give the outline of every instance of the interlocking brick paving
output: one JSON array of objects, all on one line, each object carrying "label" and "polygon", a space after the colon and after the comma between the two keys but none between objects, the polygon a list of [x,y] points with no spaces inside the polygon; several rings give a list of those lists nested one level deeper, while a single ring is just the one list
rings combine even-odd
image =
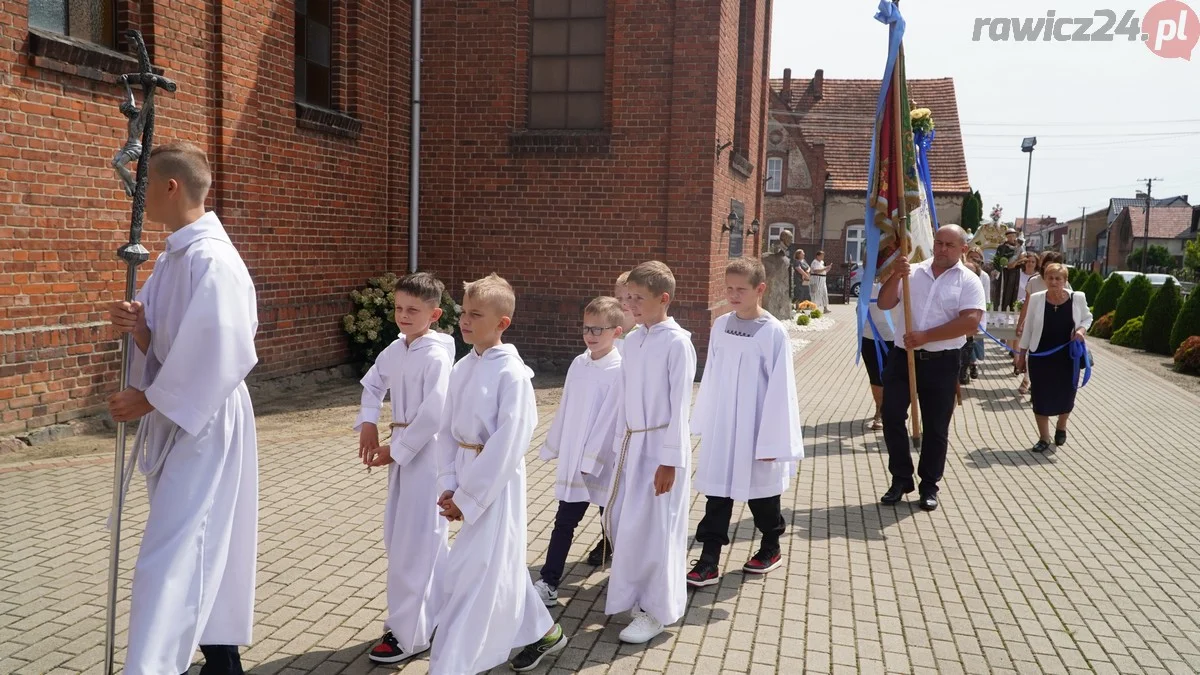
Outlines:
[{"label": "interlocking brick paving", "polygon": [[[1200,493],[1200,398],[1132,365],[1104,344],[1093,344],[1098,362],[1093,381],[1080,392],[1067,446],[1045,457],[1030,453],[1034,421],[998,348],[990,344],[982,378],[966,388],[955,417],[940,510],[925,514],[909,503],[887,508],[876,501],[889,482],[881,435],[865,429],[872,410],[865,372],[853,363],[853,307],[837,306],[832,330],[808,333],[795,362],[809,453],[784,500],[786,567],[761,579],[741,574],[740,565],[753,553],[754,525],[744,504],[735,506],[735,543],[726,550],[721,584],[693,593],[685,620],[645,646],[620,645],[616,637],[628,618],[603,615],[606,572],[581,562],[600,535],[598,514],[592,510],[579,529],[555,614],[571,636],[570,646],[539,671],[553,673],[1200,673],[1200,512],[1194,496]],[[256,641],[243,655],[253,673],[374,673],[398,670],[372,666],[364,655],[382,630],[385,563],[379,530],[385,475],[354,464],[356,437],[346,428],[301,425],[266,429],[260,437],[261,495]],[[111,463],[100,458],[21,466],[0,475],[0,673],[99,673],[102,665]],[[529,567],[540,568],[554,517],[553,467],[529,452]],[[125,516],[118,644],[124,656],[130,573],[147,510],[143,481],[135,479]],[[397,671],[424,674],[429,662],[420,656]],[[535,448],[549,424],[553,410],[543,407]],[[703,513],[703,497],[692,500],[692,529]]]}]

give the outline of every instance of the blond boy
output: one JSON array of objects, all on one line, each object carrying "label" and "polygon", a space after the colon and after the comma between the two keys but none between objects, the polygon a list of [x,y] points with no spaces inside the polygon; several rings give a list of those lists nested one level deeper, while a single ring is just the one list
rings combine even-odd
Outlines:
[{"label": "blond boy", "polygon": [[614,296],[620,303],[623,317],[621,322],[622,332],[618,340],[615,345],[619,352],[624,350],[624,341],[637,327],[637,323],[633,316],[631,309],[628,302],[629,293],[627,285],[630,272],[626,271],[620,274],[616,281],[614,289]]},{"label": "blond boy", "polygon": [[514,347],[501,341],[515,311],[515,295],[507,281],[494,274],[466,285],[460,324],[463,340],[474,348],[452,368],[444,425],[439,435],[439,507],[446,520],[464,522],[448,555],[442,578],[444,604],[438,614],[436,639],[431,653],[430,672],[434,675],[465,675],[485,671],[506,661],[514,647],[525,647],[509,664],[520,673],[535,668],[545,655],[564,649],[568,639],[538,597],[526,569],[526,484],[524,458],[538,420],[530,371]]},{"label": "blond boy", "polygon": [[617,423],[616,466],[605,515],[615,548],[606,606],[607,615],[631,610],[633,620],[618,636],[626,643],[646,643],[684,615],[686,600],[685,570],[687,544],[690,455],[689,411],[697,358],[689,334],[667,315],[675,290],[675,279],[669,267],[655,260],[634,267],[628,279],[629,306],[639,326],[637,340],[629,340],[623,352],[622,379],[623,401]]}]

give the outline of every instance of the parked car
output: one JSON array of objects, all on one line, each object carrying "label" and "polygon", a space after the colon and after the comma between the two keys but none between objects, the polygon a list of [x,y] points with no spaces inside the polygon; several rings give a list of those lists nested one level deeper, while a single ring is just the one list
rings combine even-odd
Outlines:
[{"label": "parked car", "polygon": [[1165,284],[1168,279],[1171,279],[1177,287],[1183,288],[1181,282],[1172,275],[1161,273],[1152,273],[1144,275],[1142,273],[1133,271],[1112,271],[1109,276],[1120,275],[1127,284],[1138,276],[1147,276],[1152,286],[1156,288]]},{"label": "parked car", "polygon": [[851,268],[851,273],[849,278],[850,290],[850,296],[856,298],[860,297],[861,288],[862,284],[863,268],[859,265],[855,263],[848,263]]}]

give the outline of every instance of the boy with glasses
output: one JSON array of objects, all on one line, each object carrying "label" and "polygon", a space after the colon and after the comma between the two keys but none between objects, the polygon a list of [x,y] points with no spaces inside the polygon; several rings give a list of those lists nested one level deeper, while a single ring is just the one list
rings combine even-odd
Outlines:
[{"label": "boy with glasses", "polygon": [[[575,529],[592,503],[599,506],[602,515],[608,492],[610,458],[620,397],[621,354],[615,347],[615,342],[622,334],[623,311],[620,300],[610,297],[600,297],[591,301],[584,310],[582,332],[587,351],[575,358],[568,371],[560,404],[539,455],[542,460],[558,460],[555,495],[559,502],[545,563],[534,586],[544,604],[552,607],[557,603],[559,586]],[[599,566],[612,557],[612,546],[604,535],[587,559],[590,565]]]}]

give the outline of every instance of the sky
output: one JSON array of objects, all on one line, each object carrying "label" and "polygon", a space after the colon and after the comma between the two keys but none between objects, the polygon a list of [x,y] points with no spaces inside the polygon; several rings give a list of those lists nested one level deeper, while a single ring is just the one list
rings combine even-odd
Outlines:
[{"label": "sky", "polygon": [[[908,25],[904,41],[908,79],[948,77],[954,78],[970,182],[983,198],[985,216],[999,202],[1006,222],[1023,215],[1029,156],[1020,151],[1022,137],[1037,136],[1030,177],[1029,218],[1047,214],[1063,221],[1107,207],[1110,197],[1132,197],[1152,177],[1154,198],[1188,193],[1193,204],[1200,203],[1200,45],[1190,60],[1157,56],[1146,44],[1115,33],[1110,42],[1036,41],[991,41],[990,23],[981,27],[979,42],[972,40],[978,18],[1044,19],[1051,9],[1057,18],[1091,18],[1094,22],[1086,32],[1096,33],[1107,20],[1096,17],[1097,4],[1070,0],[985,2],[934,0],[904,0],[900,6]],[[826,78],[881,78],[886,58],[888,28],[873,19],[879,0],[838,0],[834,2],[774,0],[770,66],[771,77],[780,77],[787,67],[795,78],[809,77],[820,67]],[[1125,4],[1104,4],[1119,20],[1131,9],[1140,21],[1154,3],[1143,0],[1119,0]],[[1182,32],[1193,45],[1200,35],[1200,23],[1187,21]],[[1189,0],[1192,10],[1200,14],[1200,0]],[[1063,34],[1073,34],[1080,26],[1062,27]]]}]

